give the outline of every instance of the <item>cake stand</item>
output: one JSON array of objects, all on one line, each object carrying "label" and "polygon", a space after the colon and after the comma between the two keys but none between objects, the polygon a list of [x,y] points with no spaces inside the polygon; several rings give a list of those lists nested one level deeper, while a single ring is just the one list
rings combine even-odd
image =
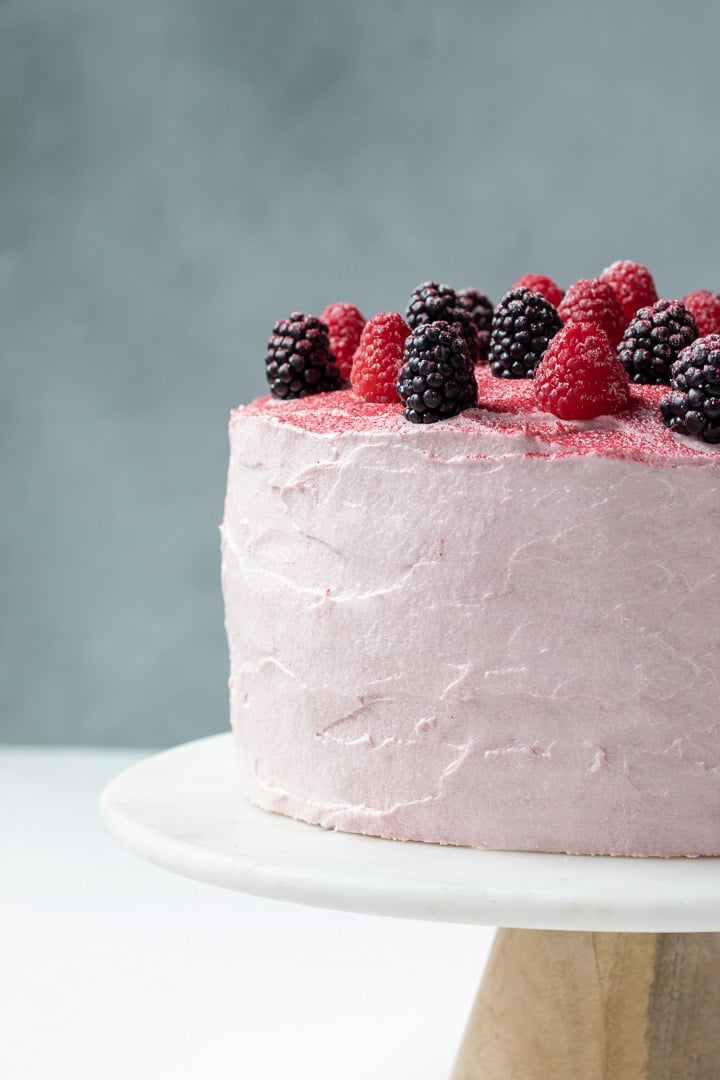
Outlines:
[{"label": "cake stand", "polygon": [[356,912],[498,926],[495,942],[452,1074],[452,1080],[714,1080],[720,1079],[720,859],[637,859],[498,852],[397,842],[327,831],[254,808],[245,800],[229,734],[192,742],[151,757],[118,776],[103,792],[100,809],[107,829],[121,844],[152,863],[200,881],[261,896]]}]

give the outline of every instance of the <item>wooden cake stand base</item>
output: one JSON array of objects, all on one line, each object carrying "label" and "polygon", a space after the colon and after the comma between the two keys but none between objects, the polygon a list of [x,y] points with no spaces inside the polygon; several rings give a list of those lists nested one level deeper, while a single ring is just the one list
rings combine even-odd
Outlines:
[{"label": "wooden cake stand base", "polygon": [[451,1080],[720,1080],[720,859],[633,859],[484,851],[388,841],[327,831],[253,808],[244,797],[229,734],[187,744],[148,759],[117,777],[102,794],[101,812],[109,832],[131,851],[165,868],[208,883],[253,894],[343,910],[433,920],[500,926]]},{"label": "wooden cake stand base", "polygon": [[498,933],[452,1074],[452,1080],[716,1080],[720,1077],[720,933],[679,934],[578,932],[500,929]]}]

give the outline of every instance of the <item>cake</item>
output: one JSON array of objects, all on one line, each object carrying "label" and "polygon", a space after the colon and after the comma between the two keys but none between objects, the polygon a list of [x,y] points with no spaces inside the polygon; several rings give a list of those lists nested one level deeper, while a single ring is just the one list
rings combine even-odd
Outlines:
[{"label": "cake", "polygon": [[386,838],[512,850],[647,856],[720,855],[720,577],[718,570],[720,455],[712,443],[683,435],[660,407],[668,386],[632,381],[616,414],[569,421],[540,408],[533,378],[495,378],[489,364],[476,364],[477,401],[437,423],[407,423],[408,401],[366,401],[350,386],[284,399],[269,395],[231,412],[230,460],[222,535],[222,574],[230,657],[231,724],[249,796],[258,806],[325,827]]}]

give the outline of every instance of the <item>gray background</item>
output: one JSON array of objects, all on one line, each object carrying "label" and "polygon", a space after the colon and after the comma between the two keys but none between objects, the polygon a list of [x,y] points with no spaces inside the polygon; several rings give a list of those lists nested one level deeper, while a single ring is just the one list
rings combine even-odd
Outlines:
[{"label": "gray background", "polygon": [[0,605],[0,737],[8,741],[162,745],[223,729],[226,723],[226,656],[218,578],[218,538],[226,465],[226,417],[230,406],[263,392],[263,346],[274,319],[298,308],[318,313],[331,299],[352,299],[366,314],[403,307],[411,287],[429,277],[482,288],[495,299],[525,270],[545,271],[566,284],[624,256],[648,263],[664,296],[720,285],[716,220],[720,158],[717,130],[720,5],[714,3],[507,3],[292,0],[0,0]]}]

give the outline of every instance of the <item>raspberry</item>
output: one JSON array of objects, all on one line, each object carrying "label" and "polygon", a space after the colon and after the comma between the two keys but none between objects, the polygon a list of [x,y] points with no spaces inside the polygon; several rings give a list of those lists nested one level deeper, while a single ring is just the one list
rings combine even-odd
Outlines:
[{"label": "raspberry", "polygon": [[639,309],[627,327],[618,349],[618,357],[634,383],[669,384],[671,366],[683,348],[690,344],[698,335],[697,326],[694,317],[680,301],[659,300],[653,306]]},{"label": "raspberry", "polygon": [[464,289],[457,292],[458,305],[469,314],[475,326],[477,333],[477,346],[475,362],[487,362],[493,311],[493,305],[485,294],[471,289]]},{"label": "raspberry", "polygon": [[358,308],[348,303],[339,302],[328,305],[320,316],[320,320],[326,324],[328,328],[330,347],[341,375],[345,379],[349,379],[354,353],[358,344],[365,321]]},{"label": "raspberry", "polygon": [[695,436],[709,443],[720,443],[720,334],[710,334],[696,340],[682,351],[672,366],[670,379],[671,393],[660,401],[660,410],[664,423],[672,430],[680,434]]},{"label": "raspberry", "polygon": [[428,324],[421,324],[412,330],[405,344],[404,361],[398,375],[397,390],[404,403],[404,417],[411,422],[427,424],[448,418],[477,404],[477,386],[472,359],[462,334],[452,325],[442,320]]},{"label": "raspberry", "polygon": [[626,260],[617,261],[605,269],[600,276],[601,280],[611,285],[615,291],[621,304],[626,323],[630,321],[640,308],[652,306],[659,299],[653,279],[646,266]]},{"label": "raspberry", "polygon": [[699,336],[703,337],[712,334],[720,333],[720,293],[705,290],[698,290],[683,297],[682,301],[695,318],[697,323]]},{"label": "raspberry", "polygon": [[273,333],[268,342],[266,357],[266,374],[273,396],[283,399],[298,398],[321,392],[339,389],[344,384],[330,351],[327,326],[315,316],[307,316],[300,312],[294,312],[286,319],[279,320],[274,324]]},{"label": "raspberry", "polygon": [[410,329],[400,314],[394,312],[378,313],[365,324],[352,364],[351,380],[354,391],[365,401],[390,404],[398,401],[397,383],[398,373],[403,361],[404,348]]},{"label": "raspberry", "polygon": [[478,332],[471,315],[465,306],[459,302],[455,289],[448,285],[428,281],[416,287],[411,294],[406,313],[407,322],[411,329],[437,321],[445,321],[451,324],[459,324],[462,334],[468,346],[473,362],[477,362],[479,351]]},{"label": "raspberry", "polygon": [[490,363],[492,374],[499,377],[512,378],[531,377],[535,367],[542,357],[551,339],[562,328],[562,322],[555,308],[540,294],[524,287],[511,290],[505,295],[495,309],[492,323],[490,353]]},{"label": "raspberry", "polygon": [[522,276],[515,284],[511,286],[511,291],[523,287],[527,288],[534,292],[540,293],[547,301],[555,307],[558,307],[563,298],[563,292],[555,282],[550,278],[541,274],[528,273]]},{"label": "raspberry", "polygon": [[558,308],[558,313],[564,323],[572,322],[590,322],[602,328],[606,333],[613,348],[617,348],[626,324],[620,302],[612,287],[598,278],[593,279],[580,279],[569,288]]},{"label": "raspberry", "polygon": [[536,398],[540,407],[563,419],[580,420],[617,413],[627,405],[629,396],[629,382],[627,374],[617,359],[613,348],[604,330],[593,323],[572,321],[551,340],[544,357],[536,369],[533,382]]}]

